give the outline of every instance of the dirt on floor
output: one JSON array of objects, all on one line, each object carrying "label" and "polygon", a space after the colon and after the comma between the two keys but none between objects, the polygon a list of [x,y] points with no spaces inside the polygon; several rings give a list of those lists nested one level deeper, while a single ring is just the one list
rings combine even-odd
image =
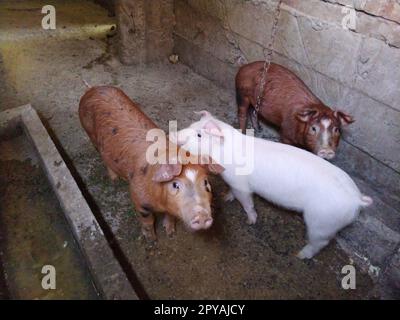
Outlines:
[{"label": "dirt on floor", "polygon": [[[237,202],[223,204],[222,195],[227,189],[219,177],[213,177],[215,224],[209,231],[202,233],[190,233],[179,223],[175,237],[168,238],[159,223],[157,228],[158,242],[153,245],[147,244],[140,234],[140,227],[129,199],[127,185],[122,181],[111,183],[101,160],[80,125],[77,112],[79,100],[85,91],[82,78],[93,85],[110,84],[121,88],[133,99],[142,105],[144,111],[163,129],[168,129],[168,120],[177,120],[180,129],[196,119],[194,111],[206,109],[229,123],[235,124],[236,112],[234,93],[220,88],[183,65],[165,63],[139,67],[121,65],[115,57],[115,38],[112,32],[113,21],[102,8],[85,1],[60,1],[54,1],[59,10],[58,22],[65,27],[53,35],[41,32],[31,32],[29,39],[15,40],[9,33],[16,32],[21,11],[8,11],[7,25],[0,22],[0,52],[2,59],[0,66],[0,77],[6,84],[0,87],[0,109],[12,108],[30,102],[40,115],[69,165],[73,170],[93,209],[107,223],[150,298],[157,299],[256,299],[308,299],[357,299],[376,298],[373,282],[368,275],[357,269],[357,290],[345,290],[341,289],[342,267],[353,262],[338,247],[334,241],[312,261],[301,261],[294,256],[305,243],[305,232],[301,215],[280,209],[259,198],[254,202],[260,215],[256,226],[247,226],[245,214]],[[69,23],[72,13],[76,22],[85,16],[85,25],[94,27],[83,29],[77,24]],[[0,10],[14,7],[13,1],[2,1]],[[34,7],[44,1],[25,1],[25,8]],[[78,35],[74,36],[67,32],[71,26]],[[25,26],[31,30],[34,19]],[[107,26],[97,31],[95,25]],[[8,27],[9,31],[6,38],[3,31]]]}]

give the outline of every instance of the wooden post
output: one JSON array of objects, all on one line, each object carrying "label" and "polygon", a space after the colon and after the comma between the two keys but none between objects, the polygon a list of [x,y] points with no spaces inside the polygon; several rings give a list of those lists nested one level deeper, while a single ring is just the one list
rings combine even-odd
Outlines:
[{"label": "wooden post", "polygon": [[172,53],[173,45],[172,33],[175,20],[173,10],[173,0],[154,0],[150,1],[142,0],[117,0],[116,5],[116,12],[119,36],[119,54],[121,62],[125,64],[140,64],[158,61],[165,59]]}]

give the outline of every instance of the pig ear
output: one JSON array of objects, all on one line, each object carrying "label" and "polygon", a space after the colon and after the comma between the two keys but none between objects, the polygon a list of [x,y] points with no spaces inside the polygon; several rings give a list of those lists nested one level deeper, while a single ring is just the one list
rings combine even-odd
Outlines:
[{"label": "pig ear", "polygon": [[207,134],[219,137],[224,137],[223,133],[219,126],[217,125],[215,121],[211,120],[209,120],[203,125],[203,129]]},{"label": "pig ear", "polygon": [[205,110],[201,110],[203,111],[195,111],[195,115],[196,114],[201,116],[201,118],[209,117],[212,117],[211,113]]},{"label": "pig ear", "polygon": [[342,126],[345,126],[351,124],[351,123],[355,122],[355,120],[352,116],[345,113],[341,111],[336,111],[335,110],[334,115],[340,122]]},{"label": "pig ear", "polygon": [[223,166],[215,162],[211,157],[207,156],[202,156],[201,158],[203,165],[207,170],[213,174],[221,174],[225,169]]},{"label": "pig ear", "polygon": [[297,119],[298,119],[303,122],[307,122],[311,120],[314,117],[318,115],[318,111],[315,109],[308,108],[306,109],[300,110],[296,115]]},{"label": "pig ear", "polygon": [[220,174],[225,171],[225,168],[222,166],[218,164],[214,163],[210,163],[207,167],[208,170],[212,173],[217,175]]},{"label": "pig ear", "polygon": [[179,164],[164,164],[160,165],[158,169],[156,171],[152,179],[155,182],[167,182],[173,179],[174,177],[179,176],[182,170],[182,164],[178,163]]}]

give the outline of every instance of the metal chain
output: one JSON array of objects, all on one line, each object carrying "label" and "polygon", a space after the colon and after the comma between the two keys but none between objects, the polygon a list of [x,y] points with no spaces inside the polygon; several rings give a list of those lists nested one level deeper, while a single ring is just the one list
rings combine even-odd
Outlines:
[{"label": "metal chain", "polygon": [[281,12],[281,8],[282,0],[279,0],[275,13],[274,18],[271,35],[271,39],[269,44],[267,48],[268,52],[264,64],[263,71],[260,83],[259,93],[257,97],[256,105],[254,107],[254,114],[258,119],[258,114],[261,104],[264,93],[268,71],[271,65],[274,45],[276,36]]}]

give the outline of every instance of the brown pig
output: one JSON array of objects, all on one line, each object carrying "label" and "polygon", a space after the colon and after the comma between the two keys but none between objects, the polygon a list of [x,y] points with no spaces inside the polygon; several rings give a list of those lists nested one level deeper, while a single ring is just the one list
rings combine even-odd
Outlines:
[{"label": "brown pig", "polygon": [[[340,139],[342,127],[352,123],[354,119],[349,115],[341,111],[335,111],[321,102],[295,74],[280,65],[272,63],[267,74],[265,87],[261,101],[259,112],[259,117],[280,129],[281,142],[303,148],[314,153],[323,158],[328,159],[334,158]],[[239,121],[241,130],[245,130],[250,106],[255,107],[259,91],[264,62],[260,61],[251,63],[241,67],[236,77],[236,89]],[[251,120],[254,127],[257,125],[253,111],[251,114]]]},{"label": "brown pig", "polygon": [[[212,199],[211,188],[207,178],[207,169],[218,174],[223,168],[215,165],[183,164],[178,161],[170,164],[150,164],[146,158],[146,150],[152,143],[145,140],[148,131],[157,127],[123,91],[117,88],[109,86],[100,86],[89,89],[80,100],[79,115],[82,126],[101,155],[110,176],[113,180],[120,177],[128,181],[131,198],[134,204],[142,225],[142,231],[145,237],[150,240],[156,240],[154,228],[154,213],[164,213],[164,226],[169,236],[175,231],[175,218],[181,219],[192,231],[210,228],[213,221],[210,204]],[[165,149],[157,152],[168,154],[168,143]]]}]

